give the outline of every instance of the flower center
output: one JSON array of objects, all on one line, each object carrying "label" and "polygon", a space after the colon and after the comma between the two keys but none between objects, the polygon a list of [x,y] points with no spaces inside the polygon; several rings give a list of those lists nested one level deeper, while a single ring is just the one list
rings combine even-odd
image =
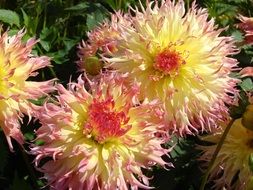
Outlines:
[{"label": "flower center", "polygon": [[131,127],[131,125],[127,125],[129,119],[123,111],[119,112],[116,112],[114,108],[115,107],[115,103],[113,99],[109,98],[103,101],[97,101],[95,98],[93,102],[89,107],[88,118],[87,122],[84,127],[84,134],[89,134],[93,139],[99,143],[103,143],[108,140],[114,137],[119,137],[125,134]]},{"label": "flower center", "polygon": [[165,74],[172,74],[176,72],[181,64],[185,64],[185,62],[182,58],[179,53],[173,50],[169,50],[167,49],[165,50],[157,55],[156,55],[155,59],[154,68],[164,73]]}]

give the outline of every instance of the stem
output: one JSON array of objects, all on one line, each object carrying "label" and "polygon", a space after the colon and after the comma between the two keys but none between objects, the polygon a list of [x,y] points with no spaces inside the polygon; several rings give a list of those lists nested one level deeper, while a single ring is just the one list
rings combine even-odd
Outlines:
[{"label": "stem", "polygon": [[[65,40],[67,33],[67,28],[69,27],[65,27],[63,35],[63,39]],[[64,25],[67,26],[68,26],[68,22],[70,15],[69,13],[68,13],[66,21]],[[59,34],[59,33],[58,32],[58,34]],[[59,36],[58,37],[59,39]]]},{"label": "stem", "polygon": [[57,76],[55,72],[52,67],[49,67],[49,69],[51,73],[54,78],[57,78]]},{"label": "stem", "polygon": [[47,20],[47,0],[45,0],[44,5],[45,3],[44,12],[44,16],[43,25],[43,29],[45,29]]},{"label": "stem", "polygon": [[119,0],[119,5],[118,10],[120,10],[122,6],[122,0]]},{"label": "stem", "polygon": [[233,122],[234,124],[235,119],[232,119],[227,126],[221,137],[221,138],[217,146],[211,159],[206,172],[201,183],[200,190],[204,190],[209,174],[214,164],[219,152],[221,149],[227,135],[232,126]]},{"label": "stem", "polygon": [[30,164],[28,157],[25,151],[24,152],[24,148],[19,145],[20,150],[22,154],[23,159],[28,170],[29,174],[32,184],[33,187],[37,190],[39,190],[40,189],[37,183],[37,178],[33,169]]},{"label": "stem", "polygon": [[187,0],[187,12],[190,8],[190,0]]}]

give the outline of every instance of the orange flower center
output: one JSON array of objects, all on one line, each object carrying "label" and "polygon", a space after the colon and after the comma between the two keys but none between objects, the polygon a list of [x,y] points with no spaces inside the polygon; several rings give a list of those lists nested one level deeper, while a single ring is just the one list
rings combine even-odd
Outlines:
[{"label": "orange flower center", "polygon": [[84,127],[84,134],[89,134],[93,139],[99,143],[103,143],[109,139],[113,138],[114,137],[119,137],[125,134],[131,127],[131,125],[127,125],[129,119],[123,111],[119,112],[115,111],[114,106],[115,108],[115,103],[113,99],[109,98],[103,101],[97,101],[95,98],[93,102],[89,107],[88,118],[88,120]]},{"label": "orange flower center", "polygon": [[175,51],[165,49],[167,50],[165,50],[157,55],[155,58],[154,68],[164,73],[165,74],[171,74],[178,70],[178,69],[180,65],[185,63],[185,62],[180,55],[180,54]]}]

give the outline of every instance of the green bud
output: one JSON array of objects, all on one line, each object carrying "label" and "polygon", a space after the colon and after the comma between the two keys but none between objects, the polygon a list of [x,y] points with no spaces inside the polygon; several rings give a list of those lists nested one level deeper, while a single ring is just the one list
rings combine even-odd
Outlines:
[{"label": "green bud", "polygon": [[98,57],[94,56],[89,57],[85,58],[84,63],[84,68],[88,74],[92,75],[96,75],[99,74],[102,68],[102,64],[100,60],[99,61]]}]

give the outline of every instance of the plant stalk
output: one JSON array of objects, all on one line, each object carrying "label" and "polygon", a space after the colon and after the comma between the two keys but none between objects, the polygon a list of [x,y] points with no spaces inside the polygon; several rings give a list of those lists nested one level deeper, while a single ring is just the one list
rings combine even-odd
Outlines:
[{"label": "plant stalk", "polygon": [[25,151],[24,152],[24,148],[19,145],[19,148],[22,154],[23,159],[28,170],[32,184],[32,185],[35,190],[39,190],[40,189],[37,183],[37,178],[35,173],[30,163],[27,155]]},{"label": "plant stalk", "polygon": [[211,159],[206,172],[201,183],[200,190],[204,190],[209,174],[212,168],[219,153],[219,152],[221,149],[226,137],[232,126],[235,120],[236,119],[232,119],[227,126],[221,137],[221,138],[218,144],[217,145],[217,146]]}]

